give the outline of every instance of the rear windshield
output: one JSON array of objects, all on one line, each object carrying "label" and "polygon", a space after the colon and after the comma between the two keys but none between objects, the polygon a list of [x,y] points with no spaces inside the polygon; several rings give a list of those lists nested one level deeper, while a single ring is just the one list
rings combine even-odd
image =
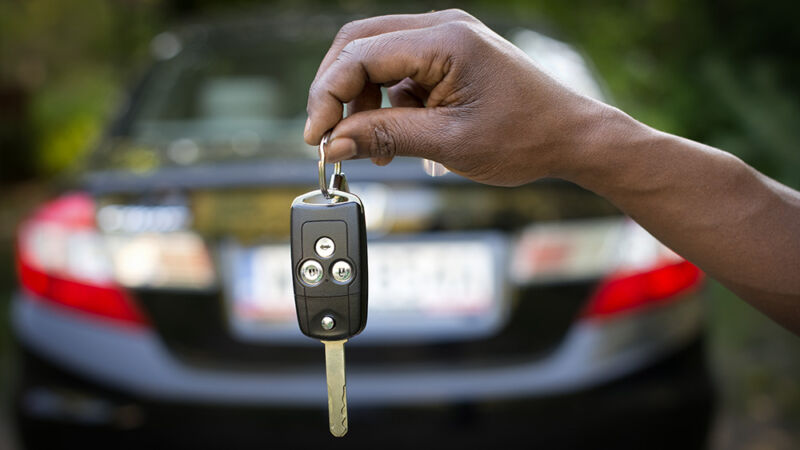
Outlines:
[{"label": "rear windshield", "polygon": [[154,65],[148,77],[132,98],[131,108],[108,139],[94,155],[94,168],[153,169],[162,166],[190,165],[206,162],[246,159],[287,159],[315,157],[315,149],[303,143],[302,134],[306,116],[305,110],[309,86],[333,35],[312,39],[302,35],[272,33],[218,32],[204,34],[184,44],[178,55]]}]

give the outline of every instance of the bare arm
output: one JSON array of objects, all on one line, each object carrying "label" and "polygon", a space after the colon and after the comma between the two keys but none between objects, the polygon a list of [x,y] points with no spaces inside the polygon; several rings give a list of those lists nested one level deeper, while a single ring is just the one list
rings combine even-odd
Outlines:
[{"label": "bare arm", "polygon": [[606,197],[668,246],[697,265],[746,300],[784,326],[800,334],[800,193],[780,184],[756,171],[731,154],[691,141],[648,128],[620,112],[597,115],[597,123],[588,138],[589,143],[565,161],[562,176]]},{"label": "bare arm", "polygon": [[[306,141],[315,145],[327,129],[335,128],[329,154],[330,160],[370,157],[378,164],[387,164],[396,155],[421,156],[441,162],[451,170],[480,182],[498,185],[520,185],[548,175],[569,180],[608,198],[665,244],[700,267],[779,323],[800,334],[800,193],[767,178],[728,153],[649,128],[612,107],[575,94],[541,72],[527,56],[463,11],[452,10],[429,14],[379,17],[349,24],[337,36],[310,89]],[[386,85],[394,108],[380,110],[380,85]],[[351,114],[342,121],[342,105],[348,102]]]}]

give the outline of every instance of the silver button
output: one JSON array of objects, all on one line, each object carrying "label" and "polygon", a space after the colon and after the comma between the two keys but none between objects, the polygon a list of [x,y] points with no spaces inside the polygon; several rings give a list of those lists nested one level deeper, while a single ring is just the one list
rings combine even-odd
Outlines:
[{"label": "silver button", "polygon": [[321,326],[324,330],[328,331],[334,328],[335,327],[335,323],[334,319],[330,316],[325,315],[322,319],[321,322]]},{"label": "silver button", "polygon": [[351,282],[353,275],[351,266],[347,261],[340,260],[333,264],[332,269],[332,275],[334,279],[337,283],[344,284]]},{"label": "silver button", "polygon": [[322,267],[320,263],[314,260],[308,260],[302,264],[300,268],[300,274],[302,281],[308,285],[313,286],[317,285],[322,281],[323,275],[323,271]]},{"label": "silver button", "polygon": [[335,246],[333,240],[327,237],[322,237],[317,240],[315,246],[315,250],[318,255],[323,258],[328,258],[333,255],[335,250]]}]

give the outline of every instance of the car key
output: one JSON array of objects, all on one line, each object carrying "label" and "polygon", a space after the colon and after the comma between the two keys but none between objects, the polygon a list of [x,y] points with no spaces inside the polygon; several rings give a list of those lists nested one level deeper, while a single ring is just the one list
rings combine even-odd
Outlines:
[{"label": "car key", "polygon": [[362,331],[366,325],[368,280],[365,217],[361,200],[354,194],[347,192],[347,183],[340,164],[336,164],[329,188],[325,186],[325,164],[324,147],[328,139],[327,133],[320,144],[320,188],[297,197],[291,205],[291,249],[296,310],[300,329],[305,335],[322,341],[325,347],[330,432],[336,437],[343,436],[348,431],[344,343]]}]

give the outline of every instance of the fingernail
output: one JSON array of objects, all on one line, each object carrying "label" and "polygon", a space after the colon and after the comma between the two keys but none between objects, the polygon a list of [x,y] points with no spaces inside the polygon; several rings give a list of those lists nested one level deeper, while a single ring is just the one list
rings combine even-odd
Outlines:
[{"label": "fingernail", "polygon": [[343,137],[339,137],[331,141],[327,150],[326,157],[327,162],[332,163],[351,158],[357,154],[357,147],[355,141],[349,138]]},{"label": "fingernail", "polygon": [[304,136],[307,136],[308,133],[310,128],[311,122],[309,117],[306,122],[305,124],[304,131]]}]

